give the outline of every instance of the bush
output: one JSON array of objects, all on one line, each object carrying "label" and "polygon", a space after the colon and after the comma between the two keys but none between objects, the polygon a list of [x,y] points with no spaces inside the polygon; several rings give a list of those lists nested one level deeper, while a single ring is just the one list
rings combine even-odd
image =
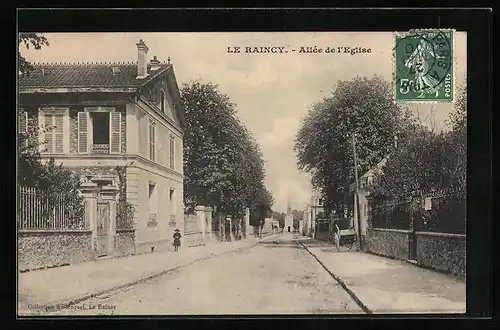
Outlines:
[{"label": "bush", "polygon": [[116,170],[117,170],[119,182],[119,199],[117,205],[117,229],[134,229],[134,217],[135,209],[133,205],[127,201],[126,196],[126,167],[122,166],[117,166]]},{"label": "bush", "polygon": [[[74,228],[83,228],[84,212],[83,199],[78,189],[80,185],[80,179],[78,175],[71,170],[62,166],[62,164],[56,165],[53,157],[47,163],[42,163],[39,151],[39,145],[38,138],[39,130],[37,126],[32,123],[28,123],[28,131],[25,133],[18,133],[19,148],[18,171],[18,184],[22,186],[37,188],[41,191],[48,200],[49,204],[59,201],[65,206],[70,222]],[[46,130],[53,129],[49,126]]]}]

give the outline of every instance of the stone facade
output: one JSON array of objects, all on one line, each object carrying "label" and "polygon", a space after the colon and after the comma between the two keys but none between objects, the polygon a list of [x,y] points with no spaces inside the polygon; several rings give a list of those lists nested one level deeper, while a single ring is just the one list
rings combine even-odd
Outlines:
[{"label": "stone facade", "polygon": [[364,248],[369,252],[376,254],[398,259],[407,260],[409,255],[409,232],[405,230],[385,229],[368,229]]},{"label": "stone facade", "polygon": [[94,260],[96,258],[91,245],[91,231],[20,231],[18,234],[18,254],[19,270],[22,271],[38,269],[46,267],[54,267]]},{"label": "stone facade", "polygon": [[465,235],[435,233],[417,232],[417,261],[419,265],[430,268],[451,273],[456,275],[465,276],[466,272],[466,239]]},{"label": "stone facade", "polygon": [[88,166],[86,167],[78,167],[73,169],[75,172],[82,176],[105,177],[110,177],[117,178],[116,168],[114,167],[92,166]]}]

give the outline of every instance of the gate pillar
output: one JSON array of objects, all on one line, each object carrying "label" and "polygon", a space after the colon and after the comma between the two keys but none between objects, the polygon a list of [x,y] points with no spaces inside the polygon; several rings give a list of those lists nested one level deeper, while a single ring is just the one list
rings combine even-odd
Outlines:
[{"label": "gate pillar", "polygon": [[91,248],[95,257],[93,258],[97,257],[97,203],[99,188],[96,184],[88,180],[83,180],[83,182],[79,188],[80,192],[84,199],[85,210],[85,229],[92,231],[91,238]]},{"label": "gate pillar", "polygon": [[110,212],[109,217],[109,223],[107,235],[108,235],[108,253],[111,254],[114,252],[115,246],[116,227],[117,209],[117,200],[119,191],[116,187],[112,186],[103,186],[101,189],[100,194],[103,200],[107,201],[109,204],[109,208]]}]

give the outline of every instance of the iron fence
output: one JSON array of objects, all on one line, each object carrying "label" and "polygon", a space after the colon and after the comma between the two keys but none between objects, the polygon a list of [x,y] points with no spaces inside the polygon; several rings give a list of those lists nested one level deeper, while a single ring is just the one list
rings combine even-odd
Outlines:
[{"label": "iron fence", "polygon": [[85,224],[83,211],[69,207],[66,203],[63,195],[55,193],[50,193],[36,188],[20,186],[19,204],[17,217],[18,219],[17,224],[19,230],[79,230],[84,229]]},{"label": "iron fence", "polygon": [[400,229],[404,230],[409,229],[410,221],[410,202],[406,200],[396,199],[395,200],[385,201],[374,201],[372,208],[372,224],[374,228]]},{"label": "iron fence", "polygon": [[460,189],[459,191],[443,192],[425,196],[419,203],[415,203],[416,207],[414,214],[415,229],[418,231],[439,232],[444,233],[465,234],[466,228],[466,191]]},{"label": "iron fence", "polygon": [[407,199],[399,199],[387,201],[376,200],[372,200],[371,215],[371,220],[373,228],[399,229],[406,230],[410,229],[413,224],[415,231],[439,232],[444,233],[465,234],[466,224],[466,190],[453,190],[451,191],[443,191],[430,194],[421,194],[420,196]]}]

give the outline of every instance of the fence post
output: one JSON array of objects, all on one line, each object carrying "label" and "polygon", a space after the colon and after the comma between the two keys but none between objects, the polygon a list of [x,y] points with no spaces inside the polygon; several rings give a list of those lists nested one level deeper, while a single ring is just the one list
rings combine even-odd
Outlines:
[{"label": "fence post", "polygon": [[203,243],[205,240],[205,230],[206,232],[205,225],[205,206],[199,205],[195,208],[197,219],[197,230],[202,232],[202,237]]},{"label": "fence post", "polygon": [[211,207],[207,207],[205,208],[206,216],[205,223],[207,224],[207,228],[209,233],[209,240],[212,240],[212,230],[213,232],[212,223],[212,214],[213,210]]},{"label": "fence post", "polygon": [[371,231],[373,227],[373,210],[372,212],[374,200],[371,196],[366,196],[367,202],[367,222],[366,239],[366,243],[364,246],[365,250],[369,251],[370,249],[370,245]]},{"label": "fence post", "polygon": [[253,234],[252,228],[250,225],[250,209],[247,207],[245,210],[245,214],[244,218],[245,224],[245,239],[249,237],[247,236]]},{"label": "fence post", "polygon": [[96,257],[97,255],[97,196],[99,188],[96,184],[90,181],[86,180],[82,184],[79,189],[82,194],[84,198],[86,207],[85,212],[85,223],[86,229],[92,231],[91,242],[91,247],[93,252]]},{"label": "fence post", "polygon": [[413,196],[406,199],[407,206],[409,219],[409,235],[408,239],[409,245],[409,254],[408,259],[411,260],[415,260],[416,258],[415,252],[416,248],[415,244],[416,244],[415,234],[414,215],[414,209],[413,200],[414,202]]}]

